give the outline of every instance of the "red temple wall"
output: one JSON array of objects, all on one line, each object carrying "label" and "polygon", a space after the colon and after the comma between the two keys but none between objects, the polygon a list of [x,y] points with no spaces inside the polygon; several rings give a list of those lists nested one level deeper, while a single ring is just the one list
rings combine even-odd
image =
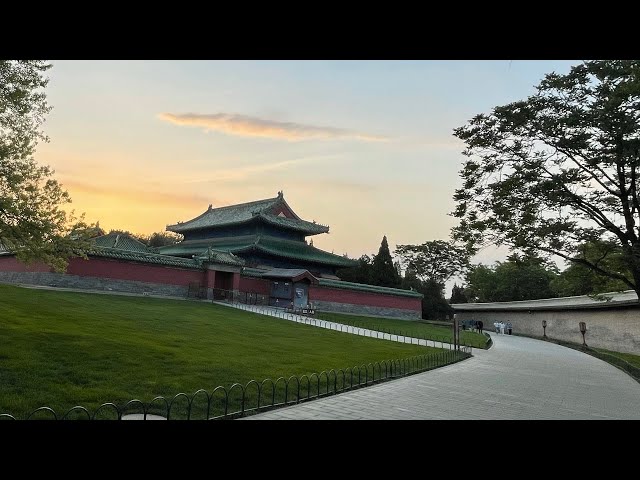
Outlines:
[{"label": "red temple wall", "polygon": [[339,289],[323,287],[318,285],[311,285],[309,289],[309,302],[326,301],[379,307],[396,308],[421,311],[422,307],[421,298],[389,295],[388,294]]},{"label": "red temple wall", "polygon": [[27,265],[17,260],[15,256],[0,256],[0,271],[13,272],[49,272],[53,270],[48,266],[42,263],[36,263]]},{"label": "red temple wall", "polygon": [[109,278],[175,285],[187,285],[192,282],[199,282],[205,285],[206,279],[205,272],[198,270],[183,269],[176,267],[128,262],[120,260],[90,257],[90,259],[72,258],[66,272],[73,275]]}]

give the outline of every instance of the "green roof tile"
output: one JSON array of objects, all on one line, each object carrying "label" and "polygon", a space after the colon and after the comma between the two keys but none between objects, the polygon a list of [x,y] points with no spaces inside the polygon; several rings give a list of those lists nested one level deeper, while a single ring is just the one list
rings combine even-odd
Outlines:
[{"label": "green roof tile", "polygon": [[281,194],[276,197],[245,203],[216,208],[210,206],[208,210],[191,220],[167,226],[166,230],[178,233],[213,227],[235,225],[254,221],[260,219],[266,222],[286,228],[313,234],[325,233],[329,231],[329,227],[300,219],[297,215],[293,218],[281,217],[270,213],[277,205],[284,204],[293,213]]},{"label": "green roof tile", "polygon": [[200,254],[195,257],[202,261],[207,261],[213,263],[218,263],[223,264],[243,266],[245,263],[244,259],[238,257],[232,253],[220,250],[213,249],[209,247]]},{"label": "green roof tile", "polygon": [[202,262],[195,259],[188,259],[159,254],[122,250],[117,248],[101,247],[97,246],[88,254],[94,256],[112,258],[124,260],[133,261],[185,268],[202,269]]},{"label": "green roof tile", "polygon": [[143,252],[152,252],[152,250],[143,243],[129,235],[125,234],[112,233],[92,239],[94,245],[99,247],[116,248],[120,250]]},{"label": "green roof tile", "polygon": [[302,242],[280,239],[268,236],[259,236],[254,245],[257,250],[276,256],[287,258],[337,266],[348,267],[357,265],[357,261],[353,260],[321,250]]},{"label": "green roof tile", "polygon": [[328,226],[322,225],[307,221],[265,214],[261,214],[260,218],[266,222],[272,224],[295,230],[317,234],[322,233],[326,233],[330,230]]},{"label": "green roof tile", "polygon": [[227,251],[236,254],[254,250],[280,257],[342,267],[348,267],[357,265],[357,261],[353,260],[321,250],[300,241],[286,240],[268,236],[248,235],[244,236],[190,241],[186,241],[179,244],[161,248],[160,253],[171,255],[188,255],[199,254],[209,246],[214,249]]}]

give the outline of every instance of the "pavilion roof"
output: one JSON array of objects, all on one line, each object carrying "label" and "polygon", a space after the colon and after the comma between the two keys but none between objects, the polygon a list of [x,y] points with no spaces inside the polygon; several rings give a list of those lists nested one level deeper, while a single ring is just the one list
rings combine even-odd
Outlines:
[{"label": "pavilion roof", "polygon": [[304,242],[283,239],[265,235],[245,235],[245,236],[185,241],[175,245],[160,248],[161,253],[169,255],[190,255],[200,253],[208,247],[229,252],[236,254],[254,251],[266,253],[274,256],[321,264],[325,264],[340,267],[349,267],[357,265],[357,261],[316,248]]},{"label": "pavilion roof", "polygon": [[[215,208],[211,206],[202,214],[186,222],[181,222],[165,227],[169,231],[180,233],[195,230],[217,227],[235,225],[261,220],[274,225],[289,229],[305,232],[311,235],[328,232],[330,227],[303,220],[298,217],[287,204],[281,192],[273,198]],[[294,218],[275,215],[271,212],[281,205],[293,214]]]}]

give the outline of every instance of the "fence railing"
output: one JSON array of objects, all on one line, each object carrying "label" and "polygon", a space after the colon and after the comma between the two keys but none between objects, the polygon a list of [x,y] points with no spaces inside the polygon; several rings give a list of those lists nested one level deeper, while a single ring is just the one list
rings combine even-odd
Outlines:
[{"label": "fence railing", "polygon": [[[158,395],[147,403],[137,399],[131,400],[121,406],[111,402],[102,404],[92,413],[83,406],[75,406],[60,416],[54,409],[47,407],[39,407],[24,418],[28,420],[37,419],[66,420],[73,419],[100,420],[122,420],[124,416],[131,414],[140,414],[145,421],[152,414],[168,419],[199,420],[213,420],[237,418],[332,395],[445,366],[471,357],[471,348],[461,346],[461,350],[449,350],[401,359],[373,362],[343,369],[324,371],[301,376],[279,377],[275,381],[268,378],[260,382],[251,380],[245,384],[235,383],[228,388],[219,386],[209,392],[201,388],[191,395],[179,393],[170,399]],[[1,414],[0,419],[18,420],[13,415]]]},{"label": "fence railing", "polygon": [[[421,345],[420,341],[424,341],[424,346],[432,346],[436,348],[445,348],[454,349],[452,337],[422,334],[382,326],[358,324],[351,322],[339,323],[334,320],[326,320],[321,318],[322,312],[316,312],[314,318],[294,313],[287,309],[271,306],[250,304],[234,301],[229,296],[229,301],[233,306],[242,310],[261,314],[265,314],[264,307],[270,308],[269,315],[279,318],[322,328],[374,338],[390,340],[409,344]],[[471,344],[461,341],[461,346],[472,348]]]}]

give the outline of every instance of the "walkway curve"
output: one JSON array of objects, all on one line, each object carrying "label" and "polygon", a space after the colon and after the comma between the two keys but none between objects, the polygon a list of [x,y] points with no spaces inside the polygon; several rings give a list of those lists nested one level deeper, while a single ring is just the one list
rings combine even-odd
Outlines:
[{"label": "walkway curve", "polygon": [[494,344],[490,350],[474,349],[474,357],[449,366],[345,393],[248,417],[245,419],[316,419],[352,420],[357,419],[495,419],[524,420],[555,419],[640,419],[640,384],[622,371],[603,361],[584,353],[555,344],[529,338],[491,333]]},{"label": "walkway curve", "polygon": [[294,322],[351,334],[409,344],[425,346],[429,346],[437,348],[453,349],[453,344],[444,341],[391,334],[380,331],[368,329],[311,317],[290,313],[281,308],[258,305],[250,305],[239,303],[231,303],[220,301],[215,301],[214,303],[221,305],[255,313],[274,317]]}]

